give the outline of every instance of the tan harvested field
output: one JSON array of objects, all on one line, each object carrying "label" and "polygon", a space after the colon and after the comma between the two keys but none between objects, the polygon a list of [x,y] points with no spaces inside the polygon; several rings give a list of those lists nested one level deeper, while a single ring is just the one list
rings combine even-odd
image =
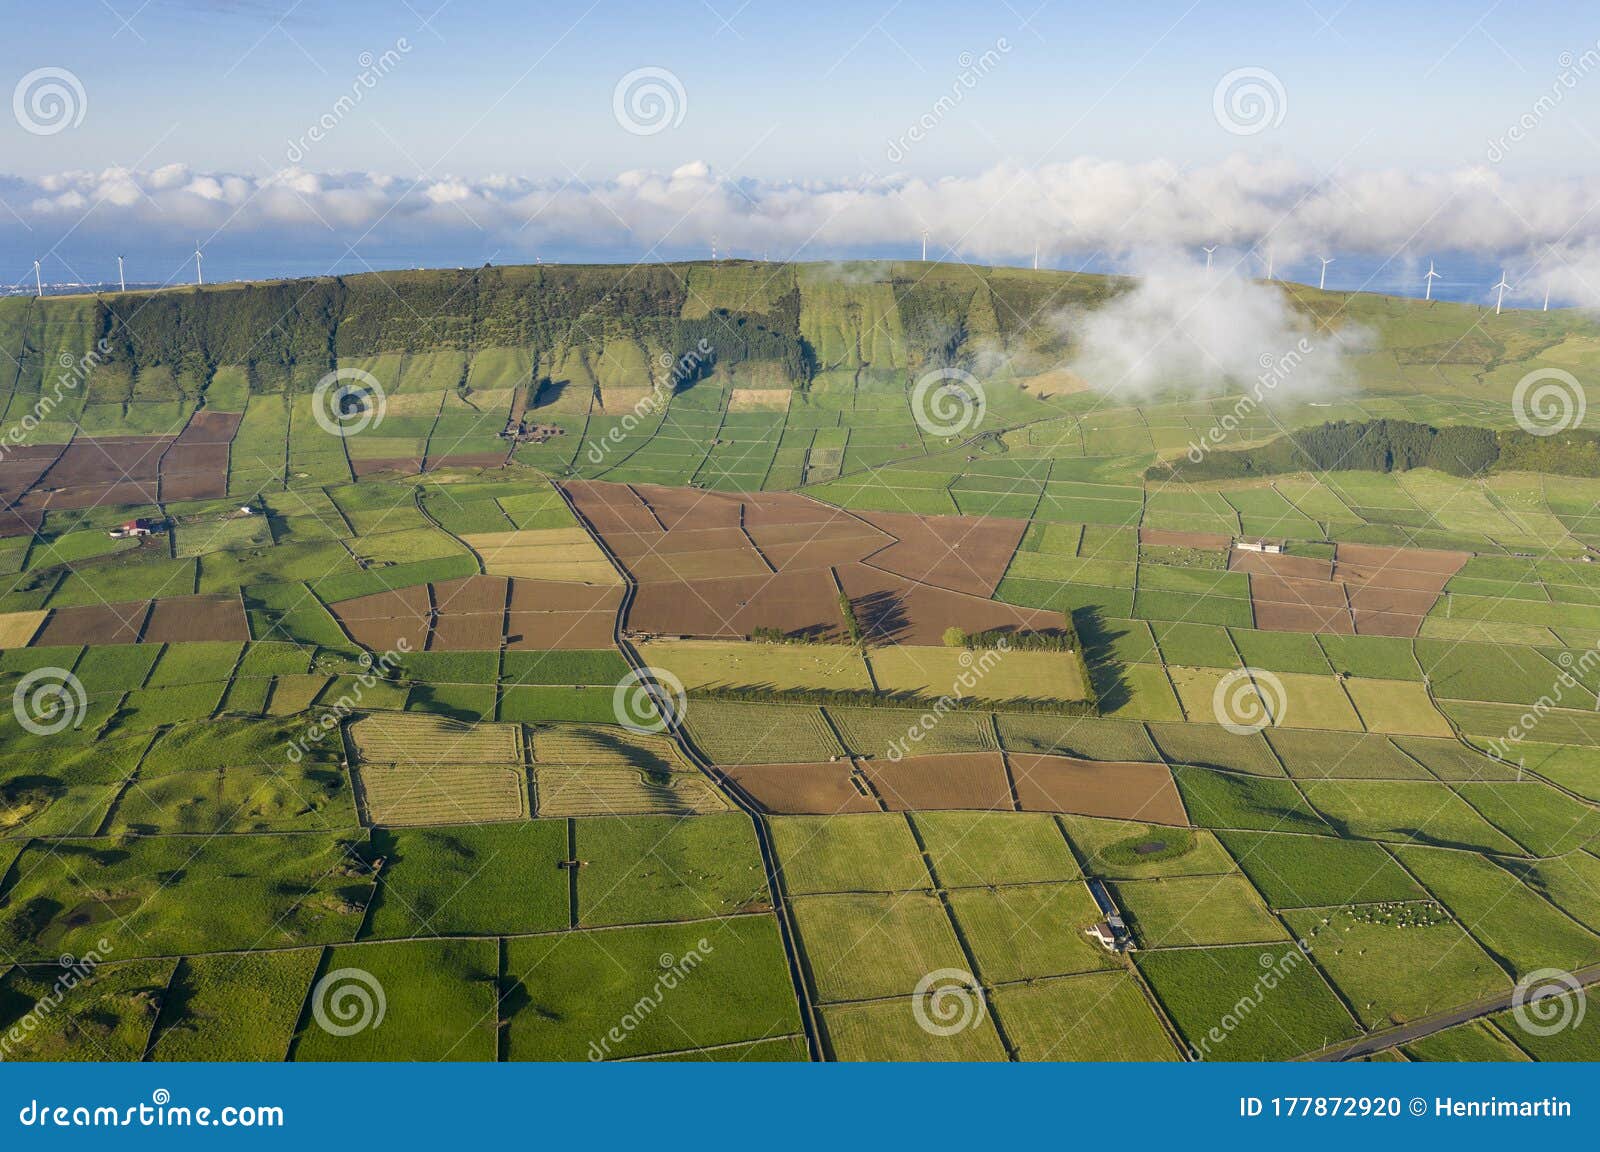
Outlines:
[{"label": "tan harvested field", "polygon": [[43,610],[0,613],[0,650],[26,647],[49,613]]},{"label": "tan harvested field", "polygon": [[1033,699],[1068,701],[1083,699],[1084,691],[1076,658],[1069,653],[1044,651],[977,651],[961,648],[897,645],[870,649],[867,656],[880,691],[909,692],[922,696],[984,699],[995,701]]},{"label": "tan harvested field", "polygon": [[356,770],[367,820],[374,825],[439,825],[514,820],[528,816],[521,770],[503,767],[466,766],[443,768],[396,768],[364,766]]},{"label": "tan harvested field", "polygon": [[479,765],[491,763],[522,763],[520,728],[511,724],[469,723],[444,717],[414,713],[386,713],[360,719],[351,724],[349,733],[359,758],[367,763],[422,767],[441,765]]},{"label": "tan harvested field", "polygon": [[999,753],[957,753],[938,755],[905,757],[897,763],[886,758],[862,761],[862,771],[890,811],[965,809],[1013,811],[1015,807],[1003,759]]},{"label": "tan harvested field", "polygon": [[870,692],[874,686],[859,651],[854,646],[835,644],[785,644],[693,640],[685,641],[651,641],[638,644],[641,657],[650,666],[663,668],[678,676],[687,690],[765,685],[778,690],[813,689],[847,689]]},{"label": "tan harvested field", "polygon": [[773,814],[800,814],[824,815],[881,811],[876,801],[852,781],[857,775],[855,767],[848,761],[829,763],[749,765],[727,767],[723,770],[766,811]]},{"label": "tan harvested field", "polygon": [[248,641],[250,637],[248,623],[242,602],[236,593],[161,598],[155,601],[144,630],[144,641],[151,642],[222,641]]},{"label": "tan harvested field", "polygon": [[479,469],[500,468],[506,464],[508,457],[507,452],[484,452],[480,453],[463,453],[428,456],[424,462],[422,470],[430,473],[445,469]]},{"label": "tan harvested field", "polygon": [[150,608],[150,601],[103,605],[90,605],[50,610],[48,618],[33,638],[33,647],[62,645],[101,644],[126,644],[138,641]]},{"label": "tan harvested field", "polygon": [[653,772],[669,772],[687,768],[678,755],[674,743],[666,736],[647,733],[635,733],[620,727],[574,724],[540,725],[533,730],[531,741],[534,763],[538,765],[613,767],[631,767]]},{"label": "tan harvested field", "polygon": [[726,811],[730,805],[707,777],[695,772],[656,773],[617,767],[537,766],[534,771],[538,816],[548,817],[623,815],[695,815]]},{"label": "tan harvested field", "polygon": [[1089,761],[1059,756],[1010,753],[1008,757],[1022,810],[1065,813],[1179,826],[1190,823],[1169,770],[1162,764]]},{"label": "tan harvested field", "polygon": [[361,597],[331,605],[333,613],[356,641],[374,651],[390,651],[403,639],[413,651],[495,650],[503,641],[513,650],[584,649],[611,647],[616,611],[624,591],[620,584],[598,585],[511,579],[480,575]]},{"label": "tan harvested field", "polygon": [[1027,521],[995,517],[925,516],[908,513],[862,512],[860,518],[894,538],[895,542],[869,557],[869,564],[919,583],[931,584],[981,597],[991,596],[1008,566],[1027,526]]},{"label": "tan harvested field", "polygon": [[352,458],[351,464],[354,475],[358,478],[387,474],[407,475],[421,473],[422,459],[415,457],[383,457],[381,458]]},{"label": "tan harvested field", "polygon": [[635,557],[623,557],[630,574],[639,582],[701,581],[725,577],[753,576],[764,577],[771,574],[771,568],[759,553],[745,541],[739,547],[700,551],[685,551],[662,554],[648,553]]},{"label": "tan harvested field", "polygon": [[791,396],[791,389],[750,389],[736,388],[730,391],[728,408],[729,412],[748,412],[752,411],[785,412],[789,407]]},{"label": "tan harvested field", "polygon": [[482,560],[488,574],[540,580],[569,581],[595,584],[619,584],[622,580],[598,546],[582,527],[520,530],[462,535],[462,539]]}]

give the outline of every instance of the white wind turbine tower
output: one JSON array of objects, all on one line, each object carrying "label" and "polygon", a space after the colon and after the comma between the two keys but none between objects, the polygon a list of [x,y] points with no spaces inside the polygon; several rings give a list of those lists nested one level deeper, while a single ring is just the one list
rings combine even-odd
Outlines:
[{"label": "white wind turbine tower", "polygon": [[1319,258],[1321,261],[1321,273],[1319,281],[1319,290],[1325,290],[1326,272],[1328,265],[1335,261],[1335,258]]},{"label": "white wind turbine tower", "polygon": [[1432,284],[1434,279],[1441,278],[1441,274],[1436,273],[1434,266],[1434,261],[1430,259],[1430,266],[1428,271],[1425,276],[1425,301],[1431,301]]},{"label": "white wind turbine tower", "polygon": [[42,299],[43,295],[42,286],[42,278],[40,261],[36,260],[33,263],[33,270],[35,271],[36,283],[36,293],[38,297]]},{"label": "white wind turbine tower", "polygon": [[1551,293],[1551,281],[1547,278],[1546,288],[1544,296],[1543,311],[1548,313]]},{"label": "white wind turbine tower", "polygon": [[1037,240],[1034,245],[1033,258],[1033,270],[1038,272],[1039,266],[1039,246]]},{"label": "white wind turbine tower", "polygon": [[120,255],[117,258],[119,277],[119,287],[120,291],[125,292],[126,288],[124,268],[124,257]]},{"label": "white wind turbine tower", "polygon": [[922,253],[921,258],[924,263],[928,260],[927,251],[929,233],[929,229],[922,229]]},{"label": "white wind turbine tower", "polygon": [[1507,282],[1503,269],[1502,274],[1499,282],[1493,286],[1498,292],[1496,308],[1496,315],[1500,315],[1502,310],[1504,296],[1506,291],[1512,286]]},{"label": "white wind turbine tower", "polygon": [[204,286],[202,260],[202,254],[198,246],[194,253],[196,265],[197,285]]},{"label": "white wind turbine tower", "polygon": [[1208,247],[1203,247],[1203,251],[1206,253],[1206,263],[1205,267],[1208,274],[1212,270],[1213,255],[1218,245],[1213,245]]},{"label": "white wind turbine tower", "polygon": [[1266,278],[1270,283],[1274,278],[1274,255],[1272,249],[1268,247],[1265,259],[1266,267]]}]

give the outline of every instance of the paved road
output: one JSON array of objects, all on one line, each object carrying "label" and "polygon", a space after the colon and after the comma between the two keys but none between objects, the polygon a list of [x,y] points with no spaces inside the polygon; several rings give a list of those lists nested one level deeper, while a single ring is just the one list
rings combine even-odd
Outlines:
[{"label": "paved road", "polygon": [[[1431,1035],[1470,1021],[1501,1012],[1512,1007],[1515,991],[1484,1001],[1409,1024],[1365,1036],[1354,1041],[1333,1046],[1312,1057],[1315,1061],[1332,1062],[1351,1060]],[[1593,965],[1571,974],[1579,985],[1586,988],[1600,982],[1600,965]]]}]

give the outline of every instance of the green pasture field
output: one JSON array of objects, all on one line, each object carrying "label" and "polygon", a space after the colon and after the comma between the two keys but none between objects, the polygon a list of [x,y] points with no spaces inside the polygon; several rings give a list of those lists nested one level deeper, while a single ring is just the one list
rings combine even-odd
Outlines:
[{"label": "green pasture field", "polygon": [[1078,875],[1079,867],[1054,816],[1039,814],[968,812],[922,812],[911,818],[940,887],[954,888],[1042,883],[1072,879]]},{"label": "green pasture field", "polygon": [[1117,967],[1117,961],[1085,931],[1102,917],[1086,887],[1081,882],[1037,883],[1008,887],[957,889],[948,896],[956,923],[977,962],[977,977],[990,984]]},{"label": "green pasture field", "polygon": [[1425,894],[1379,843],[1267,832],[1223,831],[1217,835],[1272,908],[1285,909],[1423,899]]},{"label": "green pasture field", "polygon": [[171,994],[163,999],[149,1059],[165,1061],[278,1061],[286,1058],[299,1015],[317,971],[321,951],[312,949],[192,957],[181,960],[172,979]]},{"label": "green pasture field", "polygon": [[1317,909],[1286,914],[1286,920],[1298,938],[1308,942],[1313,957],[1367,1028],[1387,1027],[1427,1016],[1450,1005],[1484,999],[1506,990],[1511,980],[1439,906],[1428,903],[1387,903],[1374,905]]},{"label": "green pasture field", "polygon": [[1268,942],[1286,937],[1282,925],[1273,917],[1245,877],[1232,874],[1117,881],[1114,888],[1117,902],[1143,947],[1160,947]]},{"label": "green pasture field", "polygon": [[820,1012],[822,1028],[831,1058],[841,1061],[872,1061],[907,1060],[937,1062],[1000,1062],[1008,1059],[994,1023],[987,1012],[971,1025],[948,1035],[934,1035],[920,1025],[903,998],[885,1001],[824,1006]]},{"label": "green pasture field", "polygon": [[1212,832],[1068,815],[1057,817],[1089,874],[1103,877],[1133,879],[1166,876],[1220,874],[1232,870],[1232,863]]},{"label": "green pasture field", "polygon": [[[1282,943],[1268,946],[1250,945],[1222,948],[1169,949],[1138,953],[1134,960],[1193,1054],[1203,1059],[1231,1061],[1285,1059],[1355,1035],[1359,1026],[1295,944]],[[1262,973],[1273,974],[1272,990],[1262,990]],[[1236,1011],[1242,1000],[1253,1005],[1249,1012]],[[1231,1030],[1224,1028],[1229,1020],[1236,1024]]]},{"label": "green pasture field", "polygon": [[1173,1044],[1133,978],[1125,972],[1091,972],[1062,979],[1007,986],[994,992],[991,1001],[1021,1059],[1029,1061],[1168,1061],[1179,1058]]},{"label": "green pasture field", "polygon": [[923,893],[818,895],[799,897],[790,901],[806,964],[821,1002],[908,996],[925,974],[940,968],[965,968],[963,953],[939,898]]},{"label": "green pasture field", "polygon": [[903,815],[868,813],[813,817],[797,816],[772,818],[770,825],[787,891],[797,894],[833,892],[878,892],[931,888],[931,880],[914,836]]},{"label": "green pasture field", "polygon": [[647,816],[579,819],[576,828],[577,857],[584,862],[578,871],[579,922],[586,927],[718,916],[763,909],[771,901],[749,817],[735,813],[700,817]]},{"label": "green pasture field", "polygon": [[1446,785],[1425,782],[1327,780],[1307,782],[1303,787],[1307,799],[1333,827],[1352,837],[1513,854],[1520,852],[1517,844],[1491,825]]}]

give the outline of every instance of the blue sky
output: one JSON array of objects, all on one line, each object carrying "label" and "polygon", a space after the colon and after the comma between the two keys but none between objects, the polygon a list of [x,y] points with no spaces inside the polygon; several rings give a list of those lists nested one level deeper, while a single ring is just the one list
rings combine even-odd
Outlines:
[{"label": "blue sky", "polygon": [[[861,254],[927,226],[952,250],[980,258],[1023,257],[1042,233],[1048,262],[1079,252],[1215,241],[1245,251],[1273,242],[1291,265],[1322,244],[1382,260],[1405,241],[1407,264],[1482,236],[1481,219],[1508,214],[1512,225],[1487,229],[1496,252],[1590,243],[1582,209],[1600,172],[1600,69],[1581,65],[1600,30],[1575,4],[1258,2],[1099,4],[687,0],[518,4],[492,0],[59,0],[51,5],[7,5],[4,87],[39,69],[65,69],[78,84],[78,118],[60,132],[32,132],[19,116],[0,119],[0,283],[28,250],[97,261],[107,235],[136,229],[151,250],[217,243],[220,270],[232,242],[241,276],[257,269],[242,253],[284,253],[284,241],[313,267],[353,246],[375,263],[701,254],[714,234],[745,254]],[[613,112],[619,80],[645,67],[670,73],[671,124],[652,135],[629,131]],[[1215,108],[1220,81],[1241,68],[1269,76],[1270,123],[1258,132],[1231,131]],[[832,214],[835,189],[931,184],[929,196],[896,193],[893,209],[844,227]],[[1194,179],[1197,201],[1160,215],[1143,210],[1140,188],[1164,178],[1151,164]],[[312,143],[306,137],[352,91],[368,60],[389,52],[394,63]],[[305,181],[273,208],[259,184],[292,164],[298,172],[362,178]],[[1557,87],[1561,98],[1513,143],[1505,134]],[[1376,217],[1426,201],[1430,209],[1399,228]],[[623,174],[688,174],[660,189]],[[1053,169],[1046,193],[1016,175]],[[713,188],[722,219],[701,208],[701,188]],[[1287,228],[1274,222],[1293,206],[1306,218]],[[1026,234],[998,226],[1006,218],[1032,220]],[[1316,212],[1303,208],[1307,188],[1320,192]],[[1494,187],[1473,191],[1476,170]]]},{"label": "blue sky", "polygon": [[[953,118],[905,163],[908,170],[935,176],[977,171],[1003,158],[1027,164],[1085,154],[1121,159],[1206,160],[1230,151],[1285,153],[1316,164],[1443,167],[1482,160],[1486,144],[1550,82],[1561,54],[1592,47],[1600,28],[1574,4],[1255,2],[1092,4],[853,3],[716,0],[505,3],[498,0],[352,0],[339,4],[273,0],[63,0],[47,5],[8,4],[6,58],[15,72],[50,64],[70,68],[85,84],[90,112],[77,130],[39,141],[10,128],[0,138],[8,170],[35,175],[114,162],[253,171],[281,162],[284,149],[355,77],[361,52],[380,53],[404,36],[414,50],[316,156],[319,168],[551,176],[707,161],[721,171],[766,178],[831,177],[888,171],[883,142],[899,134],[950,84],[963,51],[979,55],[1004,37],[1013,48]],[[1238,66],[1266,66],[1282,80],[1289,105],[1280,131],[1240,141],[1211,120],[1211,93],[1218,76]],[[643,141],[620,130],[611,117],[611,88],[622,74],[648,64],[673,70],[687,93],[681,126]],[[1519,170],[1595,170],[1600,152],[1578,129],[1583,118],[1600,125],[1600,81],[1515,157]]]}]

